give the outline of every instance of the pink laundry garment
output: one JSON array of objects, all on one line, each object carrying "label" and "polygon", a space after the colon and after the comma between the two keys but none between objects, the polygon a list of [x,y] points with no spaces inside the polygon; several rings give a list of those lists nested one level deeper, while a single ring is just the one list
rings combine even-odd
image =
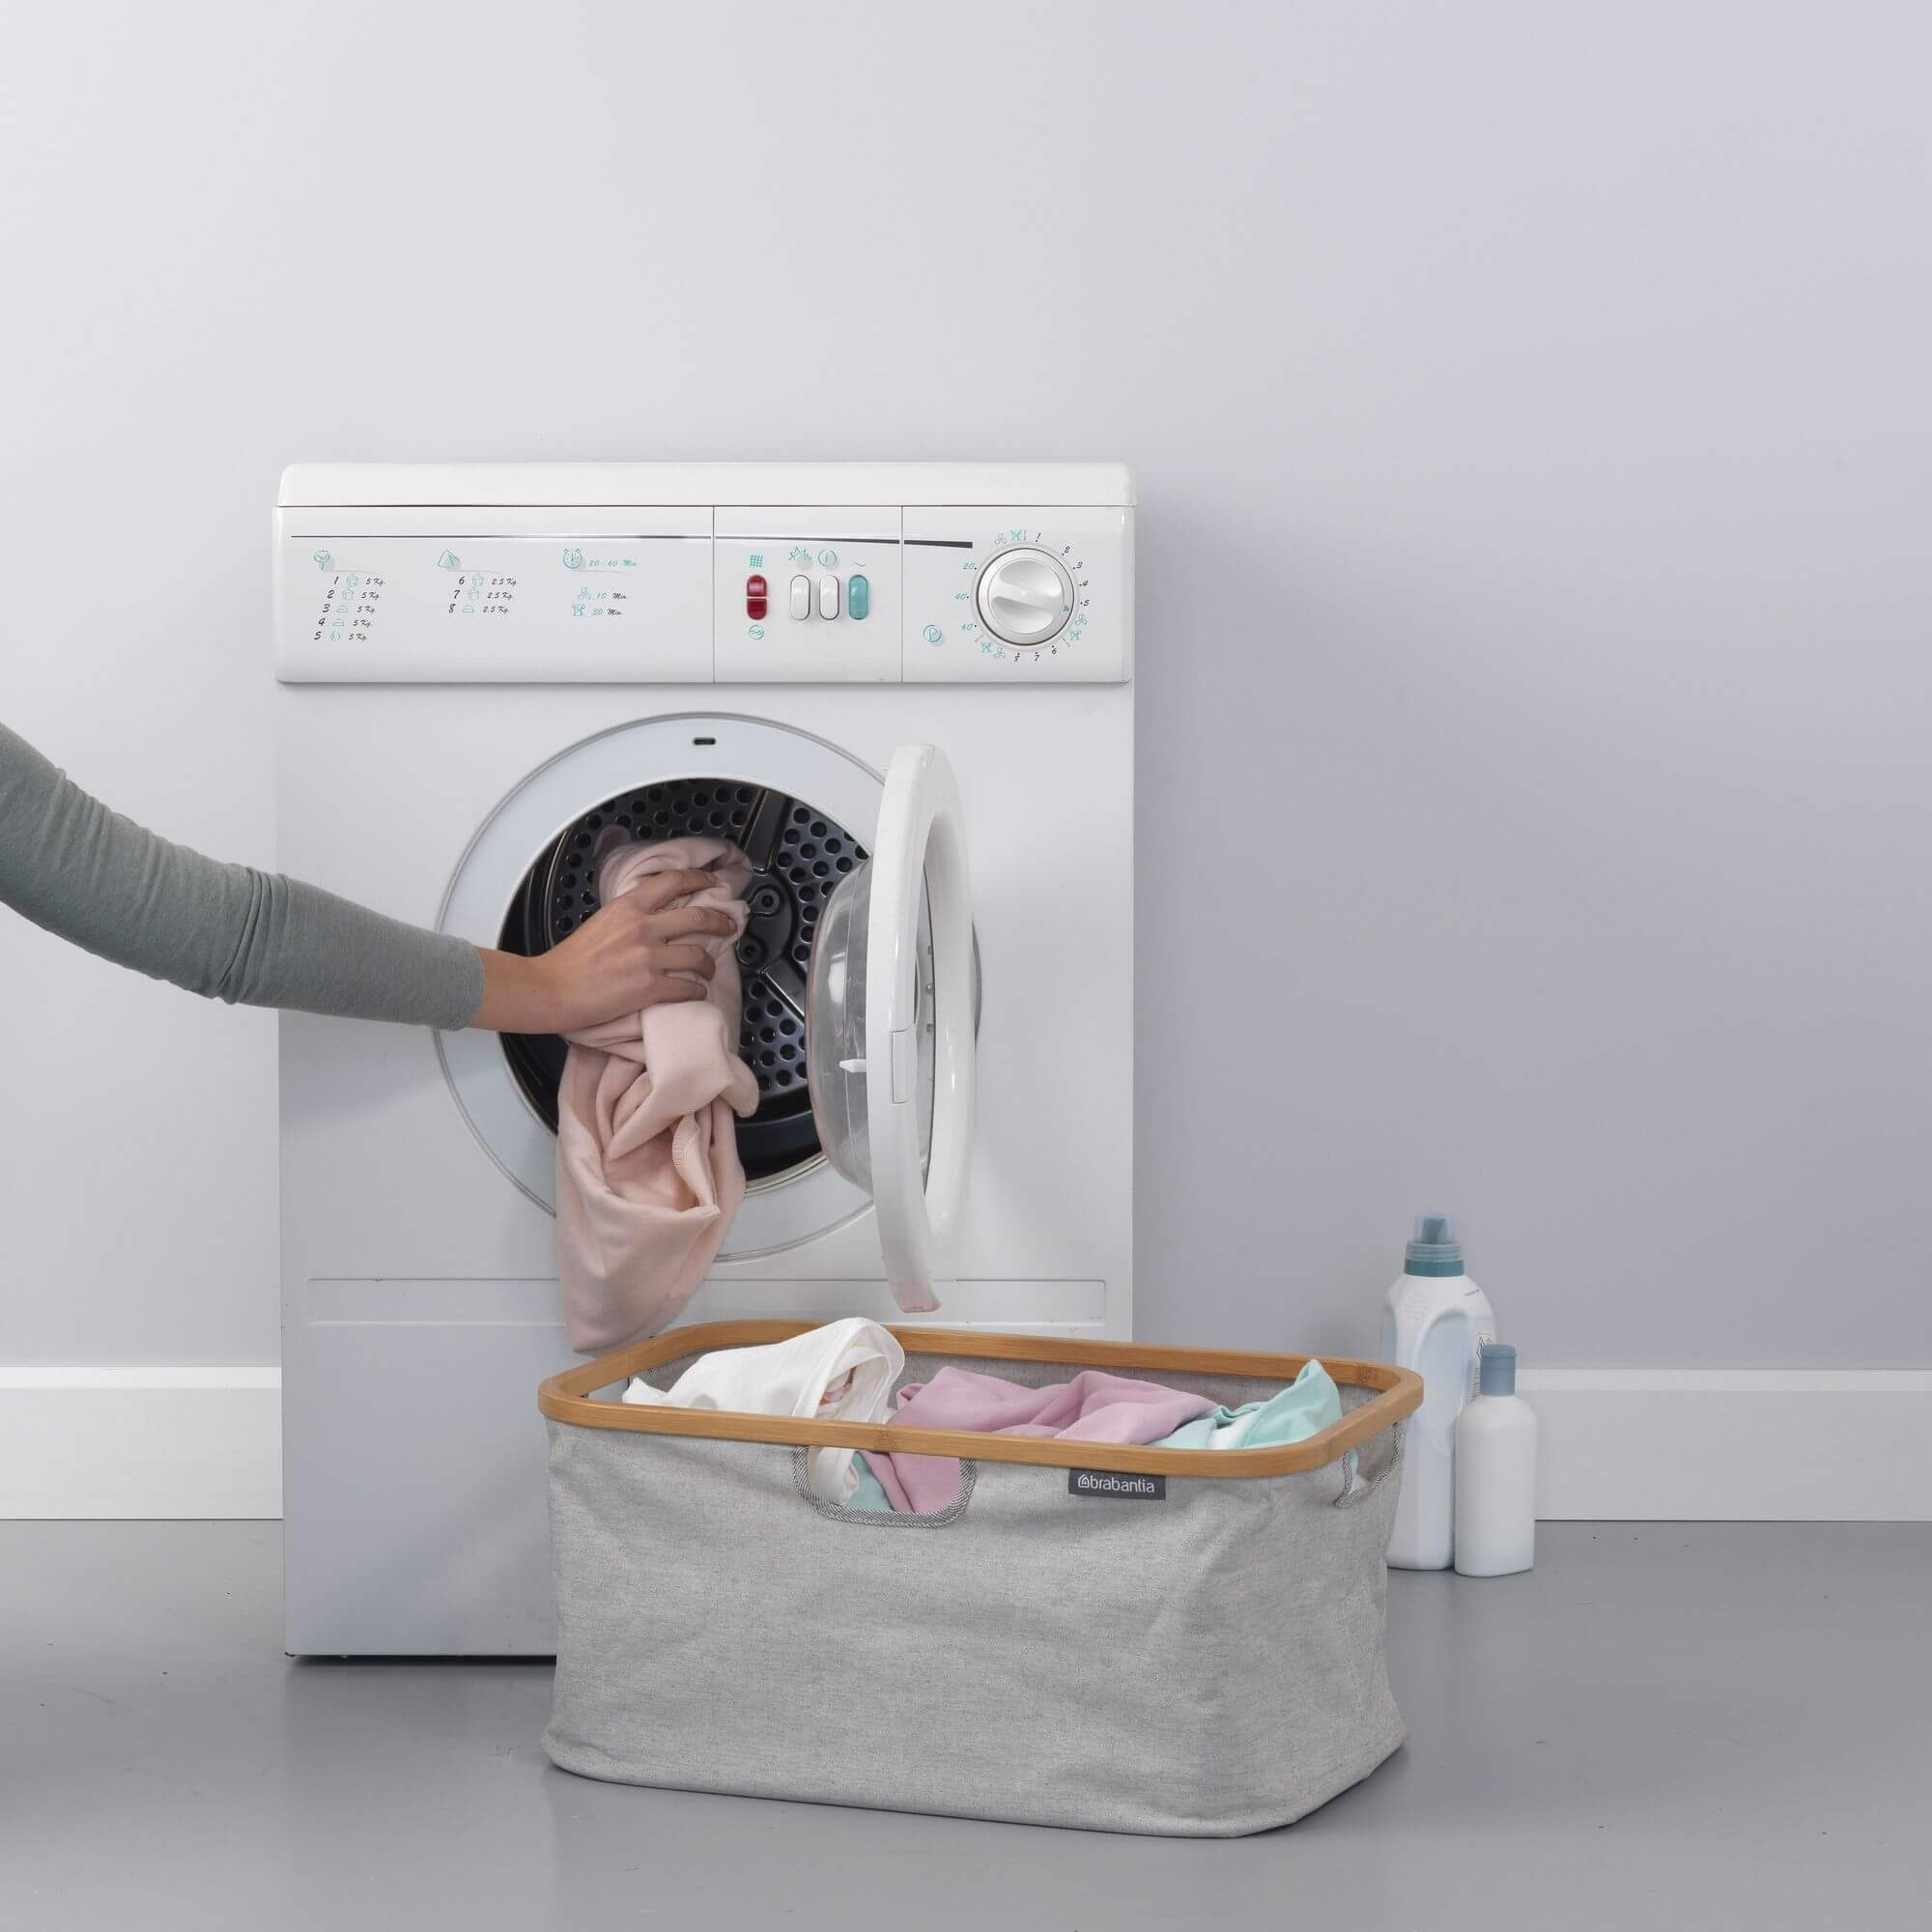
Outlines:
[{"label": "pink laundry garment", "polygon": [[[894,1425],[1125,1444],[1150,1443],[1215,1408],[1213,1400],[1153,1383],[1087,1369],[1064,1383],[1032,1389],[993,1376],[946,1366],[927,1382],[903,1385]],[[960,1464],[954,1457],[864,1452],[895,1511],[929,1513],[950,1505],[956,1493]]]},{"label": "pink laundry garment", "polygon": [[735,917],[734,934],[697,936],[718,962],[704,1000],[656,1005],[573,1035],[559,1087],[556,1182],[558,1268],[565,1320],[573,1349],[591,1353],[658,1332],[674,1320],[698,1288],[746,1189],[732,1118],[752,1115],[759,1101],[755,1077],[736,1052],[742,991],[734,948],[745,922],[750,864],[741,851],[719,838],[682,838],[656,842],[619,844],[599,859],[597,871],[599,897],[607,903],[656,872],[710,869],[720,884],[672,903],[717,905]]}]

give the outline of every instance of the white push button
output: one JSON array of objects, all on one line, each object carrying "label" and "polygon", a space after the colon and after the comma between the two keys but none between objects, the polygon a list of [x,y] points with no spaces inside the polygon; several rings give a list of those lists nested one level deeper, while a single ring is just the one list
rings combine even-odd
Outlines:
[{"label": "white push button", "polygon": [[839,580],[834,576],[820,576],[817,588],[818,612],[822,619],[836,619],[839,611]]},{"label": "white push button", "polygon": [[792,578],[789,588],[789,609],[791,619],[802,620],[810,617],[811,609],[811,588],[809,577],[798,575]]}]

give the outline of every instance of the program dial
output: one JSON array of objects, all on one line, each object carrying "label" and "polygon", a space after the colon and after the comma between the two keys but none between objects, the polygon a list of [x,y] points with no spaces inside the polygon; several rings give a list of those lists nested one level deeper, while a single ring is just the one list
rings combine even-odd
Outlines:
[{"label": "program dial", "polygon": [[1046,644],[1065,628],[1075,610],[1076,594],[1072,578],[1058,558],[1037,548],[1021,546],[999,553],[980,570],[975,598],[980,619],[988,631],[1008,644],[1028,647]]}]

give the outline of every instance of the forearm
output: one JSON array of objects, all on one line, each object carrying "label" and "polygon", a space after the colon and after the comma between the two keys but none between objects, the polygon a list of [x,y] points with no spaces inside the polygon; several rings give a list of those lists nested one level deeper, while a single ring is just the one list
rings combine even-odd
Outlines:
[{"label": "forearm", "polygon": [[512,1033],[549,1033],[559,1024],[553,972],[547,975],[543,959],[494,950],[479,952],[483,990],[471,1023],[481,1028]]},{"label": "forearm", "polygon": [[24,742],[0,725],[0,898],[39,924],[104,957],[201,994],[238,1003],[451,1028],[469,1025],[485,990],[482,958],[468,942],[403,923],[302,883],[206,858],[122,818],[70,781]]},{"label": "forearm", "polygon": [[475,1016],[485,984],[481,954],[469,942],[393,920],[302,882],[256,872],[249,875],[257,891],[233,961],[213,993],[236,1003],[448,1029],[468,1027]]}]

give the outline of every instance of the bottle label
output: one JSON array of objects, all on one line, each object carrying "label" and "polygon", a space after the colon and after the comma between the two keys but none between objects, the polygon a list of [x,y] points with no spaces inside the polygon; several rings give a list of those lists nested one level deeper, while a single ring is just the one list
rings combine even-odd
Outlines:
[{"label": "bottle label", "polygon": [[1470,1368],[1469,1383],[1465,1400],[1474,1401],[1480,1392],[1480,1367],[1482,1350],[1485,1346],[1495,1343],[1498,1339],[1495,1333],[1479,1330],[1476,1336],[1474,1354]]}]

